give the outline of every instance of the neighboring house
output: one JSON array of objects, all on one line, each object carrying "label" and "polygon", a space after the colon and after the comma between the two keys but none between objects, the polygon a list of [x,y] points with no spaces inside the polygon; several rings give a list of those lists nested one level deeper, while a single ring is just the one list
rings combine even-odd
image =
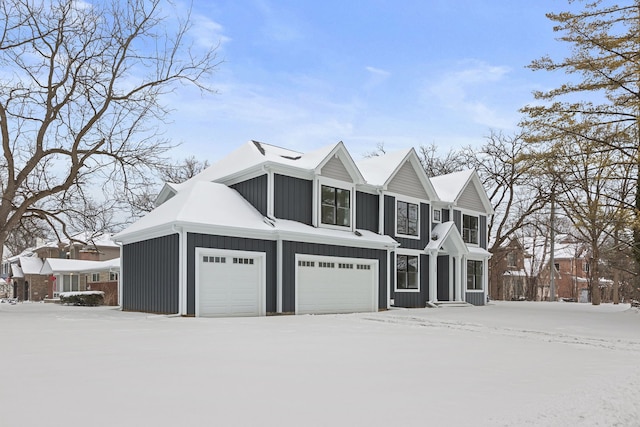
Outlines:
[{"label": "neighboring house", "polygon": [[527,292],[528,276],[525,267],[525,249],[522,243],[516,238],[512,238],[505,244],[494,251],[492,258],[493,267],[489,276],[490,290],[490,297],[495,300],[522,300],[526,299]]},{"label": "neighboring house", "polygon": [[254,316],[279,313],[330,313],[375,311],[392,306],[423,307],[429,302],[456,301],[484,305],[487,293],[487,216],[492,214],[491,206],[475,172],[467,171],[433,179],[427,178],[414,149],[354,162],[342,142],[305,154],[254,141],[250,141],[185,183],[165,185],[156,200],[157,208],[113,238],[122,244],[121,307],[126,310],[199,316]]},{"label": "neighboring house", "polygon": [[[57,298],[60,292],[70,291],[101,290],[105,291],[105,304],[117,305],[117,289],[119,266],[119,248],[113,241],[109,233],[93,236],[81,233],[68,240],[60,242],[47,242],[28,250],[17,256],[9,257],[3,265],[3,269],[10,270],[9,276],[13,288],[9,296],[24,301],[39,301]],[[117,266],[113,265],[115,257]]]}]

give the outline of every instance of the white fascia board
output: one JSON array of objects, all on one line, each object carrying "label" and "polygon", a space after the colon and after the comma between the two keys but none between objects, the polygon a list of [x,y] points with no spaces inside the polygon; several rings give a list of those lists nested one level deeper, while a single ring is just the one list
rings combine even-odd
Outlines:
[{"label": "white fascia board", "polygon": [[363,240],[356,237],[346,236],[342,238],[334,236],[327,236],[310,233],[303,233],[291,231],[278,231],[277,236],[284,241],[294,241],[321,244],[326,244],[339,246],[365,248],[386,250],[390,249],[394,250],[399,244],[397,243]]},{"label": "white fascia board", "polygon": [[374,195],[380,195],[379,191],[383,189],[381,188],[383,187],[371,184],[359,184],[357,185],[356,186],[356,191],[364,193],[366,193]]},{"label": "white fascia board", "polygon": [[223,226],[185,223],[180,223],[179,225],[187,233],[197,233],[230,237],[249,238],[260,240],[269,240],[274,241],[277,239],[276,230],[261,230],[239,227]]},{"label": "white fascia board", "polygon": [[177,234],[177,231],[173,229],[174,223],[168,223],[147,229],[125,234],[121,236],[117,234],[113,237],[113,241],[117,243],[126,244],[134,243],[142,241],[149,240],[154,238],[161,237],[173,234]]}]

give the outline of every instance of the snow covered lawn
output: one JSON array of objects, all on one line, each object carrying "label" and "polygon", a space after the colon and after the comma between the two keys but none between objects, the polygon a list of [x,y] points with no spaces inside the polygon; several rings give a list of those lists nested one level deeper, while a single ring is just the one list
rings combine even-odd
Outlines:
[{"label": "snow covered lawn", "polygon": [[640,311],[624,306],[557,303],[495,302],[485,307],[397,310],[367,314],[220,319],[180,318],[121,312],[111,307],[79,307],[48,304],[0,304],[0,426],[259,426],[640,426]]}]

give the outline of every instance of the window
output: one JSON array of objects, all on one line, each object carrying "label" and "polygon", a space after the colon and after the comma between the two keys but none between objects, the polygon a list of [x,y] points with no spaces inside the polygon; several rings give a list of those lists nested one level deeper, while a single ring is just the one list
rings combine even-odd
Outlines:
[{"label": "window", "polygon": [[233,264],[237,264],[252,265],[254,264],[254,259],[252,258],[233,258]]},{"label": "window", "polygon": [[397,234],[416,236],[418,235],[418,205],[416,204],[401,201],[397,201]]},{"label": "window", "polygon": [[509,252],[507,255],[507,266],[510,267],[516,267],[517,259],[516,254],[513,252]]},{"label": "window", "polygon": [[397,274],[396,289],[401,290],[419,290],[418,281],[418,256],[402,255],[397,255]]},{"label": "window", "polygon": [[315,266],[315,262],[313,261],[298,261],[298,266],[303,267],[313,267]]},{"label": "window", "polygon": [[350,191],[348,190],[322,185],[321,188],[321,223],[324,224],[348,227],[350,226]]},{"label": "window", "polygon": [[433,212],[433,222],[441,222],[441,210],[437,209],[434,209]]},{"label": "window", "polygon": [[117,281],[118,279],[118,273],[116,272],[110,272],[109,275],[109,280],[112,281]]},{"label": "window", "polygon": [[91,281],[94,282],[99,282],[100,280],[100,273],[92,273],[91,276]]},{"label": "window", "polygon": [[481,261],[467,260],[467,290],[483,290],[483,262]]},{"label": "window", "polygon": [[589,264],[588,262],[584,262],[583,265],[583,271],[588,273],[589,271]]},{"label": "window", "polygon": [[318,263],[320,268],[335,268],[335,264],[332,262],[320,262]]},{"label": "window", "polygon": [[464,243],[478,244],[478,217],[466,215],[463,215],[462,228],[462,235]]},{"label": "window", "polygon": [[75,291],[79,291],[79,277],[80,276],[71,274],[72,275],[63,275],[63,292]]},{"label": "window", "polygon": [[558,272],[560,272],[560,264],[558,263],[554,263],[555,270]]}]

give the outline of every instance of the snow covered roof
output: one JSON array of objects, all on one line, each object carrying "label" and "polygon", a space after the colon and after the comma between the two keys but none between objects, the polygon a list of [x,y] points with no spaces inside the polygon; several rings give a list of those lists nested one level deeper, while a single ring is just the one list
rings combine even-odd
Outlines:
[{"label": "snow covered roof", "polygon": [[387,183],[399,166],[400,166],[413,149],[408,149],[406,150],[401,150],[367,158],[358,161],[357,165],[367,183],[372,185],[381,186]]},{"label": "snow covered roof", "polygon": [[29,275],[33,274],[35,275],[39,274],[42,267],[43,263],[41,259],[37,257],[20,257],[19,261],[21,269],[24,274]]},{"label": "snow covered roof", "polygon": [[47,258],[44,262],[39,274],[46,275],[60,273],[81,273],[95,271],[110,271],[113,265],[117,265],[119,271],[119,259],[104,261],[97,261],[81,260],[58,258]]},{"label": "snow covered roof", "polygon": [[461,196],[465,193],[465,189],[470,185],[474,185],[478,196],[487,214],[493,214],[493,208],[480,180],[475,170],[469,169],[435,177],[431,177],[430,180],[440,200],[456,204],[461,200]]},{"label": "snow covered roof", "polygon": [[190,230],[201,230],[206,232],[244,237],[250,237],[274,240],[280,236],[292,240],[334,243],[341,240],[355,246],[365,246],[396,247],[398,242],[388,236],[382,236],[368,231],[360,230],[356,232],[318,228],[294,221],[279,219],[267,219],[261,214],[235,190],[222,184],[204,181],[194,183],[190,188],[184,189],[161,205],[127,228],[113,237],[119,241],[132,242],[156,236],[177,233],[176,227],[184,227]]},{"label": "snow covered roof", "polygon": [[17,264],[11,264],[12,274],[13,277],[16,278],[24,278],[24,273],[21,267]]},{"label": "snow covered roof", "polygon": [[428,251],[438,251],[442,249],[449,250],[454,251],[461,254],[465,254],[469,253],[469,249],[456,229],[454,222],[449,221],[447,222],[437,224],[433,229],[431,233],[431,239],[425,249]]}]

